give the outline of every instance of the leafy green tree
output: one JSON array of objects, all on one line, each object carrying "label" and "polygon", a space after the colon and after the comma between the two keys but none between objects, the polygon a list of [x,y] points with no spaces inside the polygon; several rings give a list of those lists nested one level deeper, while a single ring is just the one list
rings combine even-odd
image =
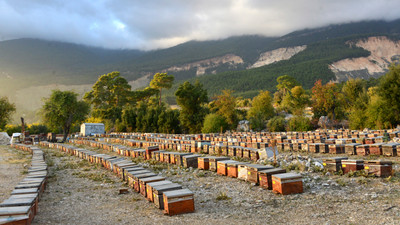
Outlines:
[{"label": "leafy green tree", "polygon": [[194,85],[186,81],[178,87],[178,89],[175,93],[176,99],[178,104],[181,108],[180,117],[181,124],[185,132],[195,133],[199,133],[201,130],[206,111],[202,105],[202,104],[208,102],[207,91],[203,88],[202,84],[196,81]]},{"label": "leafy green tree", "polygon": [[226,122],[226,118],[221,115],[215,113],[211,113],[207,115],[206,115],[202,129],[202,132],[205,133],[217,133],[222,131],[223,133],[229,126],[230,125]]},{"label": "leafy green tree", "polygon": [[267,126],[268,130],[271,132],[281,132],[286,131],[286,122],[284,117],[282,116],[275,116],[268,121]]},{"label": "leafy green tree", "polygon": [[341,104],[339,96],[339,92],[336,87],[336,84],[332,82],[322,85],[322,80],[317,80],[312,90],[312,96],[311,98],[314,116],[316,118],[323,116],[327,116],[334,121],[342,116]]},{"label": "leafy green tree", "polygon": [[150,87],[159,90],[159,104],[161,107],[161,96],[162,90],[163,88],[170,89],[172,86],[174,80],[174,76],[173,75],[169,75],[166,73],[156,73],[150,83]]},{"label": "leafy green tree", "polygon": [[312,124],[309,118],[302,116],[293,116],[288,122],[288,130],[291,131],[308,131],[312,129]]},{"label": "leafy green tree", "polygon": [[288,112],[290,112],[295,115],[302,116],[304,112],[306,106],[310,104],[310,97],[302,87],[303,86],[294,86],[290,91],[290,92],[285,95],[281,103],[282,108],[287,109]]},{"label": "leafy green tree", "polygon": [[277,87],[278,91],[282,91],[285,94],[287,94],[287,92],[296,86],[299,86],[300,84],[295,78],[288,75],[284,75],[277,78],[277,83],[278,83],[276,87]]},{"label": "leafy green tree", "polygon": [[0,129],[4,129],[4,128],[9,121],[10,121],[12,113],[16,111],[16,109],[15,104],[9,102],[8,98],[6,97],[1,97],[0,100]]},{"label": "leafy green tree", "polygon": [[236,104],[236,98],[232,95],[234,91],[228,90],[223,90],[221,95],[217,96],[212,107],[212,110],[215,110],[217,114],[218,114],[224,117],[227,123],[229,124],[230,128],[232,128],[236,126],[238,115],[237,117]]},{"label": "leafy green tree", "polygon": [[170,134],[174,134],[181,133],[180,123],[179,118],[179,110],[176,110],[168,109],[163,111],[162,111],[158,119],[159,132]]},{"label": "leafy green tree", "polygon": [[265,121],[272,117],[274,114],[274,109],[272,105],[272,99],[269,91],[260,91],[259,95],[253,98],[251,105],[252,105],[248,112],[248,118],[255,117],[253,118],[258,117]]},{"label": "leafy green tree", "polygon": [[122,111],[124,105],[128,103],[132,95],[131,88],[126,79],[120,76],[120,73],[115,71],[111,73],[105,74],[99,77],[98,81],[94,84],[91,91],[86,93],[84,97],[84,100],[93,106],[93,117],[98,118],[105,120],[110,120],[113,124],[117,119],[121,119]]},{"label": "leafy green tree", "polygon": [[366,90],[366,82],[360,79],[350,79],[343,85],[340,97],[341,98],[340,102],[341,102],[347,116],[349,120],[349,127],[352,129],[358,129],[360,130],[367,127],[367,122],[368,120],[366,111],[370,101],[370,98]]},{"label": "leafy green tree", "polygon": [[387,115],[385,115],[387,118],[387,122],[391,124],[391,126],[395,126],[400,124],[400,64],[398,65],[393,65],[389,67],[389,72],[382,77],[378,87],[378,93],[383,103],[386,107],[386,111]]},{"label": "leafy green tree", "polygon": [[65,141],[69,133],[72,126],[76,123],[80,123],[84,121],[89,112],[90,107],[86,102],[77,100],[78,94],[71,91],[67,91],[53,90],[51,95],[47,100],[46,98],[42,109],[44,122],[49,128],[53,130],[61,128],[63,132],[63,141]]},{"label": "leafy green tree", "polygon": [[136,110],[134,107],[130,106],[126,107],[125,107],[122,112],[122,122],[125,126],[127,132],[132,132],[136,130],[136,119],[137,117]]}]

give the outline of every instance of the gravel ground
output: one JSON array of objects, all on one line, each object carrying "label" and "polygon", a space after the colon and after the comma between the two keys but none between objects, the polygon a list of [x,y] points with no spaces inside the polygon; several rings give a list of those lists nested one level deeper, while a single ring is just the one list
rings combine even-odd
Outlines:
[{"label": "gravel ground", "polygon": [[0,202],[1,202],[9,197],[12,191],[17,184],[22,180],[25,175],[27,171],[28,164],[30,163],[31,156],[29,153],[18,150],[12,148],[8,145],[0,145]]},{"label": "gravel ground", "polygon": [[[146,162],[135,161],[158,172],[169,180],[181,184],[195,193],[195,212],[170,217],[163,215],[162,211],[156,208],[141,195],[131,191],[127,194],[119,195],[119,189],[127,187],[114,174],[98,166],[92,165],[75,157],[66,155],[56,150],[51,149],[46,150],[50,172],[50,176],[48,186],[39,203],[39,211],[32,224],[187,224],[325,224],[400,224],[400,198],[399,179],[352,177],[333,175],[329,176],[314,172],[303,172],[305,193],[285,196],[278,195],[238,179],[220,176],[213,172],[194,169],[184,169],[160,163],[155,165],[150,165]],[[226,200],[217,200],[217,196],[226,195]]]}]

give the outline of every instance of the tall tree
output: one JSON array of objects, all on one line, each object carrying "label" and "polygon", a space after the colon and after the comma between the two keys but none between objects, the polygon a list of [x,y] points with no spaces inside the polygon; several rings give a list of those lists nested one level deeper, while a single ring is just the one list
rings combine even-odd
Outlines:
[{"label": "tall tree", "polygon": [[208,102],[207,91],[203,88],[202,84],[196,81],[194,85],[186,81],[178,87],[178,89],[175,93],[176,99],[178,104],[181,108],[180,116],[180,120],[184,130],[191,133],[197,133],[201,132],[203,122],[206,112],[202,105],[202,104]]},{"label": "tall tree", "polygon": [[44,121],[49,128],[54,129],[52,130],[61,128],[63,131],[63,141],[65,141],[68,135],[73,124],[83,122],[89,112],[90,107],[87,103],[82,101],[78,101],[77,98],[78,94],[71,91],[67,91],[53,90],[51,95],[47,100],[46,98],[42,108],[43,116]]},{"label": "tall tree", "polygon": [[236,124],[237,120],[236,105],[237,100],[236,99],[233,95],[232,96],[233,92],[232,90],[223,90],[221,95],[217,96],[215,101],[214,102],[212,110],[215,110],[217,114],[218,114],[224,117],[226,121],[232,129]]},{"label": "tall tree", "polygon": [[381,98],[384,104],[386,105],[388,122],[393,126],[400,124],[400,64],[398,65],[393,65],[389,67],[389,72],[382,77],[378,87],[378,94]]},{"label": "tall tree", "polygon": [[322,85],[322,80],[317,80],[312,90],[312,105],[313,109],[314,117],[318,118],[322,116],[328,116],[331,120],[335,120],[339,117],[340,119],[341,112],[340,105],[339,92],[336,87],[335,83],[331,82],[324,85]]},{"label": "tall tree", "polygon": [[12,113],[16,111],[16,109],[15,104],[9,102],[8,98],[6,97],[1,97],[0,100],[0,129],[3,129],[10,120],[11,118]]},{"label": "tall tree", "polygon": [[282,102],[289,93],[291,89],[295,87],[300,85],[298,81],[294,78],[288,75],[282,75],[284,76],[279,76],[277,79],[277,84],[276,86],[277,90],[274,94],[274,104],[278,109],[283,110],[287,110],[282,104]]},{"label": "tall tree", "polygon": [[84,100],[89,103],[93,106],[93,117],[98,118],[105,120],[110,120],[113,124],[117,119],[121,119],[122,110],[124,105],[129,102],[130,97],[132,96],[131,87],[128,83],[126,79],[120,76],[120,73],[115,71],[111,73],[105,74],[99,77],[98,81],[94,84],[91,91],[86,93],[84,97]]},{"label": "tall tree", "polygon": [[298,116],[302,116],[304,112],[306,106],[310,104],[310,98],[309,96],[303,88],[302,86],[296,86],[292,88],[288,94],[286,94],[282,101],[281,106],[288,111]]},{"label": "tall tree", "polygon": [[260,91],[259,95],[253,98],[251,105],[252,105],[248,112],[248,117],[252,126],[253,129],[260,130],[264,128],[266,120],[274,116],[274,109],[272,105],[272,98],[269,91]]},{"label": "tall tree", "polygon": [[161,107],[161,98],[162,90],[163,88],[170,89],[172,86],[174,80],[174,76],[173,75],[169,75],[166,73],[156,73],[150,83],[150,87],[152,88],[159,89],[159,104]]}]

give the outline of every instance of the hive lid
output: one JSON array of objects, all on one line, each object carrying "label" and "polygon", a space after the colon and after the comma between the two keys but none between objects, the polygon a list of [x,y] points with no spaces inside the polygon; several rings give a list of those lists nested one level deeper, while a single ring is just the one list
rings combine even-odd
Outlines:
[{"label": "hive lid", "polygon": [[222,160],[217,162],[218,164],[222,164],[235,163],[239,161],[231,160]]},{"label": "hive lid", "polygon": [[29,206],[16,206],[14,207],[0,207],[0,216],[5,215],[11,215],[26,214],[28,213],[31,207]]},{"label": "hive lid", "polygon": [[265,175],[270,174],[285,173],[286,173],[286,170],[281,168],[272,168],[270,169],[260,170],[259,173],[262,174],[267,174]]},{"label": "hive lid", "polygon": [[193,196],[193,192],[188,189],[178,189],[180,190],[167,191],[163,193],[167,198],[181,197],[188,196]]},{"label": "hive lid", "polygon": [[156,174],[151,172],[149,173],[145,173],[133,175],[134,178],[139,179],[143,178],[156,176]]},{"label": "hive lid", "polygon": [[281,174],[276,174],[272,175],[272,176],[281,180],[285,180],[296,179],[301,178],[303,177],[299,174],[293,173],[283,173]]},{"label": "hive lid", "polygon": [[268,165],[252,164],[247,165],[248,169],[249,168],[257,171],[267,169],[271,169],[275,167]]},{"label": "hive lid", "polygon": [[162,194],[163,191],[166,191],[174,189],[181,189],[182,187],[182,185],[175,183],[171,183],[169,184],[153,186],[154,192],[157,194]]},{"label": "hive lid", "polygon": [[148,177],[140,179],[141,182],[145,182],[145,183],[153,181],[160,181],[165,179],[165,177],[159,176],[151,176],[153,177]]},{"label": "hive lid", "polygon": [[332,158],[327,158],[323,159],[323,162],[339,162],[343,160],[347,160],[349,158],[347,157],[330,157]]},{"label": "hive lid", "polygon": [[38,192],[38,188],[25,188],[23,189],[14,189],[11,194],[13,195],[15,194],[30,193],[36,193]]},{"label": "hive lid", "polygon": [[148,183],[149,186],[154,187],[162,185],[171,184],[172,182],[168,180],[162,180],[164,181],[159,181]]},{"label": "hive lid", "polygon": [[362,163],[365,161],[363,160],[357,160],[350,159],[346,160],[342,160],[342,164],[347,163]]},{"label": "hive lid", "polygon": [[382,160],[366,160],[365,159],[364,164],[369,164],[384,165],[392,165],[392,161]]},{"label": "hive lid", "polygon": [[246,165],[249,163],[243,162],[234,161],[234,162],[227,163],[228,166],[235,166],[242,165]]}]

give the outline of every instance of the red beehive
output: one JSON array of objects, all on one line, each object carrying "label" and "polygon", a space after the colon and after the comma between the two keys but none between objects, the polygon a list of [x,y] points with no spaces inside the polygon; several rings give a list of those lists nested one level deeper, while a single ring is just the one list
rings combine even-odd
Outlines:
[{"label": "red beehive", "polygon": [[261,188],[272,190],[272,176],[273,174],[277,174],[286,173],[286,170],[281,168],[272,168],[274,169],[270,169],[262,170],[258,172],[259,176],[259,184]]},{"label": "red beehive", "polygon": [[302,177],[300,174],[290,173],[284,173],[282,174],[278,174],[272,175],[272,188],[274,193],[279,193],[283,195],[293,194],[297,193],[301,193],[303,192],[303,188]]},{"label": "red beehive", "polygon": [[342,168],[342,163],[341,165],[342,160],[346,160],[349,158],[345,157],[332,157],[334,158],[329,158],[323,159],[323,165],[328,171],[333,172],[339,172]]},{"label": "red beehive", "polygon": [[165,178],[161,176],[154,176],[150,177],[144,178],[139,179],[139,185],[140,193],[145,197],[147,197],[147,191],[146,184],[154,182],[162,181],[166,179]]},{"label": "red beehive", "polygon": [[199,157],[198,160],[198,169],[209,170],[209,157]]},{"label": "red beehive", "polygon": [[220,161],[224,160],[228,160],[231,158],[227,157],[218,157],[212,156],[210,157],[209,158],[209,169],[212,171],[216,172],[217,170],[217,162]]},{"label": "red beehive", "polygon": [[170,216],[185,213],[193,212],[195,211],[194,200],[194,196],[193,192],[188,189],[183,189],[179,190],[167,191],[163,193],[164,207],[164,213]]},{"label": "red beehive", "polygon": [[162,209],[164,208],[164,204],[163,193],[167,191],[182,189],[182,187],[180,184],[172,183],[171,184],[167,184],[163,185],[155,186],[152,188],[153,194],[154,203],[157,208]]},{"label": "red beehive", "polygon": [[230,160],[225,160],[223,161],[218,161],[217,164],[217,174],[226,176],[227,174],[228,163],[233,163],[238,161]]},{"label": "red beehive", "polygon": [[388,143],[382,146],[382,154],[386,156],[397,156],[397,148],[400,147],[400,143]]},{"label": "red beehive", "polygon": [[172,182],[167,180],[162,180],[164,181],[160,181],[148,183],[146,185],[146,197],[148,201],[153,202],[154,202],[153,193],[153,187],[169,184],[173,183]]},{"label": "red beehive", "polygon": [[248,163],[240,162],[233,161],[235,162],[227,163],[227,176],[235,178],[238,177],[238,166],[240,165],[244,165]]},{"label": "red beehive", "polygon": [[369,147],[369,154],[372,155],[382,155],[382,145],[385,143],[377,143],[373,144],[370,144]]},{"label": "red beehive", "polygon": [[371,160],[370,160],[366,161],[364,161],[364,169],[369,173],[367,174],[372,174],[379,177],[387,177],[392,175],[392,162],[390,161]]},{"label": "red beehive", "polygon": [[342,170],[344,174],[345,174],[351,171],[355,171],[364,169],[363,160],[342,160]]},{"label": "red beehive", "polygon": [[259,184],[259,180],[258,173],[259,171],[268,169],[272,169],[275,167],[271,166],[255,164],[249,164],[251,165],[247,165],[247,169],[248,173],[247,180],[253,183],[258,184]]},{"label": "red beehive", "polygon": [[356,146],[356,149],[357,155],[361,155],[364,156],[369,155],[369,145],[365,144],[361,145]]}]

